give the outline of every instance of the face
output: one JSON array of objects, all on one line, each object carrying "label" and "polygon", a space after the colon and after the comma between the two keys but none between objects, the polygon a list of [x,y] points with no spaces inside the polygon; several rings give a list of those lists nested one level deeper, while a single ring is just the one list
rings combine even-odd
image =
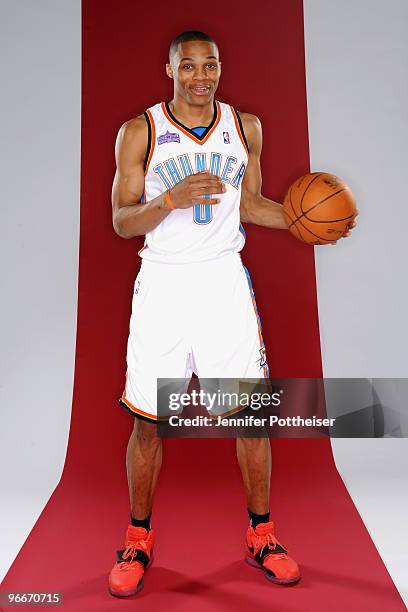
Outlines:
[{"label": "face", "polygon": [[171,63],[166,65],[166,71],[168,76],[174,80],[174,93],[186,100],[189,104],[205,106],[213,97],[217,89],[221,71],[221,63],[219,60],[218,50],[215,44],[203,41],[190,41],[178,45],[177,51],[171,59]]}]

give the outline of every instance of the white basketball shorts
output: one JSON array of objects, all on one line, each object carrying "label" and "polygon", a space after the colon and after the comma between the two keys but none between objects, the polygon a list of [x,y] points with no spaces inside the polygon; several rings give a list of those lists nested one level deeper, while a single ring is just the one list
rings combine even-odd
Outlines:
[{"label": "white basketball shorts", "polygon": [[260,321],[250,278],[238,252],[216,259],[197,263],[175,264],[160,263],[143,260],[140,271],[135,281],[127,351],[127,369],[125,389],[119,402],[134,415],[153,422],[157,422],[157,378],[189,379],[194,371],[201,378],[261,379],[269,377]]}]

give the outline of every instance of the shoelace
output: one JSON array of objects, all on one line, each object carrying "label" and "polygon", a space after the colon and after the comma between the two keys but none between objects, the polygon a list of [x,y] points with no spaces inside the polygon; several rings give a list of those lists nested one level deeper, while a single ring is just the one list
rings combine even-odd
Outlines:
[{"label": "shoelace", "polygon": [[[260,536],[261,535],[256,534],[255,544],[255,550],[260,550],[261,555],[266,545],[272,552],[275,550],[277,545],[278,545],[284,548],[282,545],[273,534],[274,533],[270,532],[264,535]],[[274,556],[275,559],[283,559],[287,558],[287,553],[276,553]]]},{"label": "shoelace", "polygon": [[145,540],[139,540],[139,541],[128,544],[122,555],[122,559],[128,559],[130,556],[130,560],[119,563],[120,570],[126,570],[134,568],[134,564],[139,561],[134,561],[134,557],[136,556],[138,549],[143,551],[147,553],[147,544]]}]

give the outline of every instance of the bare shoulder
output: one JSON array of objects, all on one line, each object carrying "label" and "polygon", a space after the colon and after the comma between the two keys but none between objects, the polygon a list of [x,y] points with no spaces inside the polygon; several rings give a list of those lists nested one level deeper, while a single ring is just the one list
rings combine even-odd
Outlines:
[{"label": "bare shoulder", "polygon": [[142,139],[146,136],[147,138],[148,129],[146,119],[143,114],[136,117],[132,118],[127,121],[121,126],[119,130],[118,137],[120,137],[128,142],[131,142],[135,140]]},{"label": "bare shoulder", "polygon": [[260,120],[256,115],[239,111],[238,112],[238,113],[244,127],[248,127],[250,129],[259,129],[261,128],[261,124]]},{"label": "bare shoulder", "polygon": [[145,116],[143,114],[130,119],[124,123],[123,123],[118,132],[116,143],[116,155],[129,154],[143,159],[146,152],[148,140],[148,128]]},{"label": "bare shoulder", "polygon": [[239,116],[241,120],[244,133],[246,138],[248,142],[249,149],[253,151],[257,150],[261,147],[262,141],[262,128],[260,119],[256,115],[239,111],[238,112]]}]

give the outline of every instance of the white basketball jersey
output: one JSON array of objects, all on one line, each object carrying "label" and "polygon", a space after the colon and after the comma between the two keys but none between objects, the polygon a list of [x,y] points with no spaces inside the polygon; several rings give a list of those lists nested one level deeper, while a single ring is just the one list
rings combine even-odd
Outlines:
[{"label": "white basketball jersey", "polygon": [[174,186],[189,175],[204,171],[220,176],[226,187],[226,192],[215,196],[221,200],[219,204],[198,204],[186,209],[175,209],[153,230],[146,234],[145,245],[139,254],[145,260],[173,263],[184,263],[214,259],[242,249],[245,241],[243,228],[240,224],[240,203],[242,182],[248,160],[248,149],[240,120],[234,109],[227,104],[215,101],[213,120],[200,138],[192,130],[184,126],[173,116],[167,103],[159,103],[147,110],[145,114],[149,125],[149,147],[145,172],[145,189],[142,201],[148,202]]}]

